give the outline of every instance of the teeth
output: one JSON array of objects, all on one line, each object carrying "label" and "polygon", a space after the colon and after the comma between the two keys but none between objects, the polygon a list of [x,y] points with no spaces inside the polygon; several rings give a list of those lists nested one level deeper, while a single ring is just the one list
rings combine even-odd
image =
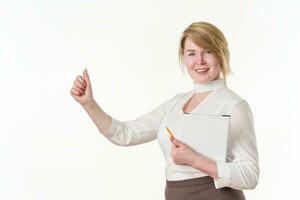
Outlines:
[{"label": "teeth", "polygon": [[195,71],[199,72],[203,72],[208,70],[208,68],[204,68],[206,69],[198,69]]}]

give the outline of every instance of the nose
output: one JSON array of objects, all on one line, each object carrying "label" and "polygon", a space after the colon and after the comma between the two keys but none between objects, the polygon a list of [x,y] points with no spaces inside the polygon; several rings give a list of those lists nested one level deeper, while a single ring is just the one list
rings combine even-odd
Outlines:
[{"label": "nose", "polygon": [[198,55],[196,59],[196,63],[198,64],[202,64],[205,63],[205,58],[203,53],[202,53],[198,54]]}]

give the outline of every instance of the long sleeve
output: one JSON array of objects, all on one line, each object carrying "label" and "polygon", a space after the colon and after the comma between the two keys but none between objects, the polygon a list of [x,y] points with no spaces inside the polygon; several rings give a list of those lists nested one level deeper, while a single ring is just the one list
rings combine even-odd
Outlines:
[{"label": "long sleeve", "polygon": [[259,168],[257,147],[256,140],[255,132],[253,124],[253,116],[248,103],[244,100],[235,105],[231,114],[230,128],[229,132],[228,151],[228,162],[217,162],[217,167],[219,179],[215,180],[215,184],[216,188],[229,187],[237,189],[251,189],[255,188],[258,182],[259,174]]},{"label": "long sleeve", "polygon": [[159,106],[152,110],[148,113],[137,118],[133,120],[124,121],[120,121],[112,117],[112,122],[109,134],[105,137],[109,140],[116,145],[125,146],[137,145],[151,141],[157,138],[157,134],[159,127],[169,108],[174,102],[176,98],[180,96],[180,94],[176,94],[173,98],[169,99]]}]

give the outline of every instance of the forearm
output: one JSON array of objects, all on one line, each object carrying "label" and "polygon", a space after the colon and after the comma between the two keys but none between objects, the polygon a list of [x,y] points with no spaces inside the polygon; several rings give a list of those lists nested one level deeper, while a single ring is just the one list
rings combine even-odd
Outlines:
[{"label": "forearm", "polygon": [[90,102],[85,105],[83,105],[83,107],[90,117],[94,123],[97,127],[100,132],[105,135],[108,134],[110,129],[111,125],[112,118],[102,110],[95,100],[91,100]]},{"label": "forearm", "polygon": [[191,166],[202,171],[215,179],[218,179],[218,173],[217,166],[216,162],[199,154],[192,160],[194,160],[191,164]]}]

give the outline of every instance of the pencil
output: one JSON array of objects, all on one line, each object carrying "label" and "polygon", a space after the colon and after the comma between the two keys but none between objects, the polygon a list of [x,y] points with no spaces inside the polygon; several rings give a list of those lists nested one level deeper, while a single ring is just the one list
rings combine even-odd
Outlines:
[{"label": "pencil", "polygon": [[174,136],[170,130],[166,127],[165,127],[169,134],[170,138],[170,140],[173,140],[174,138]]}]

